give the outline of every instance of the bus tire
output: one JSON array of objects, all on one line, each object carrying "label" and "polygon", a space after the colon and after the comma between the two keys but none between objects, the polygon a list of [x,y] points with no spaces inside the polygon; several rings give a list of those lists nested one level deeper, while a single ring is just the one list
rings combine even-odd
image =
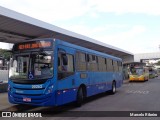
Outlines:
[{"label": "bus tire", "polygon": [[113,80],[112,85],[111,94],[115,94],[116,92],[116,82],[114,81]]},{"label": "bus tire", "polygon": [[83,90],[81,86],[78,90],[77,94],[76,105],[77,107],[81,107],[82,103],[84,99]]}]

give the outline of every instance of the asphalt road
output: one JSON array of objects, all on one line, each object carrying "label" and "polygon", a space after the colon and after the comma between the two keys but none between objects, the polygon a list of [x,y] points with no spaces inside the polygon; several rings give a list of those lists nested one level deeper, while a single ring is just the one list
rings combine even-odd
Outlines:
[{"label": "asphalt road", "polygon": [[[140,120],[144,119],[149,120],[159,120],[160,118],[156,117],[127,117],[121,118],[123,117],[93,117],[96,113],[95,111],[99,111],[97,113],[101,113],[106,114],[100,111],[140,111],[139,114],[142,111],[146,111],[150,112],[151,111],[156,113],[156,111],[160,111],[160,77],[158,78],[152,79],[146,82],[139,82],[125,83],[121,88],[117,89],[117,93],[115,95],[111,95],[108,93],[103,93],[89,98],[84,102],[83,106],[78,108],[73,106],[75,105],[73,103],[58,107],[37,107],[25,105],[13,105],[8,102],[7,97],[7,93],[0,93],[0,111],[15,111],[24,112],[28,111],[33,112],[44,112],[43,116],[48,116],[50,117],[46,117],[38,118],[39,119],[46,120],[54,120],[52,119],[58,120],[69,119],[67,120],[73,119],[77,120],[81,119],[88,120],[92,119],[117,120],[115,119],[122,120]],[[67,116],[68,114],[66,113],[69,113],[70,117],[61,117],[63,116]],[[88,115],[89,113],[90,117],[79,117]],[[115,114],[120,114],[122,113],[115,112]],[[31,119],[37,119],[37,118],[28,118]],[[84,112],[78,112],[80,111],[86,111]],[[61,112],[56,112],[56,111],[60,111]],[[25,119],[29,119],[27,118],[22,118]],[[113,113],[110,114],[114,114],[114,112]]]}]

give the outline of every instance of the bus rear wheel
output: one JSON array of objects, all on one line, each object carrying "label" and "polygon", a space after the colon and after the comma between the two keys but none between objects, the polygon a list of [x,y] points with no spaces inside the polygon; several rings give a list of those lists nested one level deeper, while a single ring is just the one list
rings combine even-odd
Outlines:
[{"label": "bus rear wheel", "polygon": [[116,92],[116,82],[114,80],[112,83],[112,87],[111,94],[115,94]]},{"label": "bus rear wheel", "polygon": [[77,93],[77,97],[76,104],[77,107],[81,107],[82,103],[84,99],[83,89],[81,88],[80,87]]}]

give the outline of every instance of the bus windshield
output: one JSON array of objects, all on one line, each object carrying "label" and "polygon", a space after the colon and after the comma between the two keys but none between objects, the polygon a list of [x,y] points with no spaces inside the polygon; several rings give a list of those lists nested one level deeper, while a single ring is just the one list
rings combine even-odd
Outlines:
[{"label": "bus windshield", "polygon": [[144,70],[142,69],[144,68],[132,68],[131,71],[132,74],[135,75],[142,75]]},{"label": "bus windshield", "polygon": [[28,53],[22,54],[17,54],[13,55],[13,57],[11,61],[11,64],[9,72],[9,77],[12,79],[35,79],[48,78],[53,76],[53,56],[52,58],[53,52],[51,51],[45,51],[41,52],[33,52],[26,54]]}]

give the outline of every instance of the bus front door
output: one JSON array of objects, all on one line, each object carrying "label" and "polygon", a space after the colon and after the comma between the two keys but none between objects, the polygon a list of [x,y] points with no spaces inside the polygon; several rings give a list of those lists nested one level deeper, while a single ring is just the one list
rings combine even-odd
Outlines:
[{"label": "bus front door", "polygon": [[67,47],[63,47],[58,49],[58,69],[57,73],[58,71],[57,90],[58,92],[57,97],[57,103],[58,105],[68,103],[74,101],[76,98],[76,93],[77,91],[75,89],[75,77],[74,56],[74,50],[73,50],[70,48]]}]

